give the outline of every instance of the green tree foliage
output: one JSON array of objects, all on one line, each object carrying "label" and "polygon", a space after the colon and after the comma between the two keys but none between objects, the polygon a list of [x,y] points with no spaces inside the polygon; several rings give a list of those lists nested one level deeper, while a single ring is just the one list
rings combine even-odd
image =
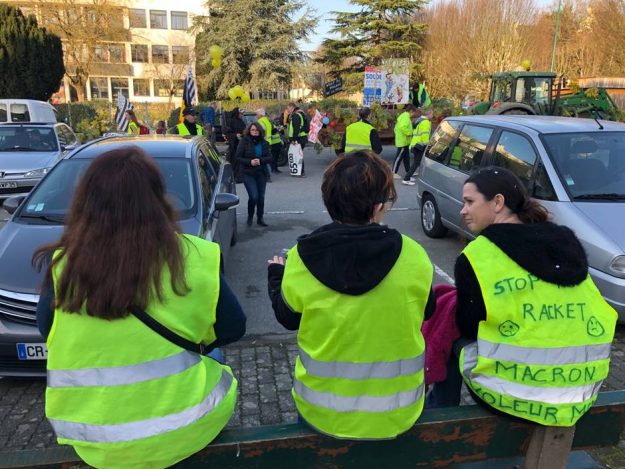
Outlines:
[{"label": "green tree foliage", "polygon": [[383,58],[409,58],[413,72],[417,71],[421,46],[424,40],[427,25],[417,21],[416,17],[426,4],[427,0],[350,0],[351,4],[360,8],[358,12],[333,12],[335,24],[330,33],[341,35],[339,39],[328,38],[323,42],[319,61],[330,67],[332,76],[341,75],[349,88],[356,84],[361,85],[361,76],[359,72],[363,72],[365,66],[373,66],[380,65]]},{"label": "green tree foliage", "polygon": [[[307,38],[312,32],[317,23],[316,19],[307,8],[299,18],[294,18],[306,3],[301,0],[268,0],[261,2],[250,0],[216,0],[210,2],[210,16],[196,19],[195,26],[198,33],[196,39],[197,73],[206,77],[197,81],[208,87],[207,98],[227,98],[227,92],[232,86],[241,85],[250,90],[260,91],[267,90],[277,90],[291,83],[292,73],[292,66],[303,59],[303,54],[296,42]],[[223,50],[222,63],[220,68],[212,68],[208,48],[213,45],[219,45]]]},{"label": "green tree foliage", "polygon": [[38,27],[36,18],[32,15],[25,17],[19,9],[0,3],[0,98],[21,98],[34,99],[46,101],[59,88],[61,80],[65,71],[63,63],[63,54],[60,37],[47,33],[45,28]]}]

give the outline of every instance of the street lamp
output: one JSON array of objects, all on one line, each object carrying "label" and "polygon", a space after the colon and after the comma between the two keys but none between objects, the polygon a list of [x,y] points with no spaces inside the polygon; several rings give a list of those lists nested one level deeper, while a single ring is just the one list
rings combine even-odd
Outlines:
[{"label": "street lamp", "polygon": [[557,12],[556,17],[556,22],[555,26],[554,35],[552,55],[550,71],[554,72],[555,62],[557,42],[559,29],[562,4],[562,0],[559,0]]}]

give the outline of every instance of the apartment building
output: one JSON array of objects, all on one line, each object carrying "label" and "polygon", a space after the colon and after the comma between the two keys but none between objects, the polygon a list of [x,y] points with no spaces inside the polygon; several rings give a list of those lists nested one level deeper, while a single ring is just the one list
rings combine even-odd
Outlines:
[{"label": "apartment building", "polygon": [[[189,32],[195,15],[209,15],[205,0],[186,0],[182,2],[174,0],[109,0],[115,7],[119,6],[119,17],[126,31],[125,40],[117,42],[109,41],[94,45],[95,60],[89,65],[89,78],[83,91],[87,100],[115,100],[119,90],[133,102],[169,102],[172,98],[181,97],[187,67],[194,55],[195,35]],[[46,15],[46,8],[55,7],[53,2],[44,3],[39,0],[8,0],[13,4],[20,7],[24,14],[35,14],[40,24],[45,26],[50,19],[50,15]],[[78,93],[66,76],[60,90],[52,99],[57,102],[76,101]],[[71,75],[74,65],[66,59],[66,67]]]}]

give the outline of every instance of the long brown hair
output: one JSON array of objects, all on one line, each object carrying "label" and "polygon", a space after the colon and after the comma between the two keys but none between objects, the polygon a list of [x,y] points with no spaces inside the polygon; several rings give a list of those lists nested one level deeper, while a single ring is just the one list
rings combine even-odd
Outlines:
[{"label": "long brown hair", "polygon": [[168,267],[173,291],[180,296],[189,292],[184,273],[184,260],[174,211],[165,198],[165,187],[161,173],[155,162],[137,147],[130,146],[103,153],[89,165],[76,190],[66,222],[64,233],[58,242],[39,248],[33,256],[33,263],[39,271],[55,250],[60,251],[47,268],[48,276],[56,264],[65,258],[65,266],[55,286],[55,307],[74,313],[79,313],[84,305],[88,315],[106,319],[118,319],[129,315],[128,308],[132,305],[145,309],[155,293],[158,300],[163,301],[161,278],[164,266]]}]

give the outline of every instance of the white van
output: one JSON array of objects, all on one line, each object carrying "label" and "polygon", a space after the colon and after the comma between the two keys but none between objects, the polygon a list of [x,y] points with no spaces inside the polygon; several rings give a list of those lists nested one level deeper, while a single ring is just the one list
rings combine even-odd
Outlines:
[{"label": "white van", "polygon": [[0,99],[0,124],[13,123],[56,123],[57,121],[55,108],[49,103],[41,101],[25,99]]}]

